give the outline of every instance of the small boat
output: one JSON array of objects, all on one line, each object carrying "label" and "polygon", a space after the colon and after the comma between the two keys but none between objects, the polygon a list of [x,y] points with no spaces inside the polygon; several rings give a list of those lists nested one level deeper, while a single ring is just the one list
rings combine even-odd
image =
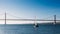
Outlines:
[{"label": "small boat", "polygon": [[37,23],[33,25],[35,26],[33,27],[39,27]]}]

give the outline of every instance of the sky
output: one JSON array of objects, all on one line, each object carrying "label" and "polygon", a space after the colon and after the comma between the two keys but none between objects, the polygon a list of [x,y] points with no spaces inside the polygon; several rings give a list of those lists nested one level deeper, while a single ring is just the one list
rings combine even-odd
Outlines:
[{"label": "sky", "polygon": [[[23,18],[23,19],[30,19],[31,18],[32,19],[33,18],[34,19],[35,15],[37,19],[45,19],[46,18],[46,19],[50,19],[50,18],[53,19],[53,17],[54,15],[57,15],[57,19],[60,19],[59,17],[60,17],[60,0],[0,0],[0,14],[3,14],[4,15],[4,13],[6,12],[8,16],[7,16],[7,18],[11,18],[12,15],[14,15],[13,18],[16,18],[16,17],[14,17],[14,16],[16,16],[22,19]],[[11,14],[11,15],[10,15]],[[10,15],[10,16],[9,15]],[[3,18],[4,18],[4,17]]]}]

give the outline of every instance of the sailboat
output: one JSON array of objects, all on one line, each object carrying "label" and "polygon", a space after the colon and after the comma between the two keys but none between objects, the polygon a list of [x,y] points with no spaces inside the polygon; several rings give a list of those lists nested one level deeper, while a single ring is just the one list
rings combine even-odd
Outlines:
[{"label": "sailboat", "polygon": [[35,26],[33,27],[39,27],[37,23],[33,25]]},{"label": "sailboat", "polygon": [[35,29],[37,27],[39,27],[37,22],[36,21],[36,15],[35,17],[34,25]]}]

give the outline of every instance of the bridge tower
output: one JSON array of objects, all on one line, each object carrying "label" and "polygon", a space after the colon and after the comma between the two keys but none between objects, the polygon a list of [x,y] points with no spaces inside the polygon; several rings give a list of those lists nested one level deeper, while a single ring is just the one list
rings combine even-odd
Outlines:
[{"label": "bridge tower", "polygon": [[6,11],[5,13],[5,25],[6,23]]},{"label": "bridge tower", "polygon": [[56,24],[56,15],[54,15],[54,24]]}]

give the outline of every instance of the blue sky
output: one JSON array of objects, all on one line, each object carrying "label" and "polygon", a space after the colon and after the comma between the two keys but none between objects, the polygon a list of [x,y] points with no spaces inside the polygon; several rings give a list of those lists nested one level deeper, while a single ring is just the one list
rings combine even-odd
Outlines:
[{"label": "blue sky", "polygon": [[[57,14],[55,15],[60,16],[60,0],[0,0],[0,10],[3,14],[6,10],[6,12],[19,17],[24,18],[34,18],[34,16],[38,16],[36,17],[40,19],[43,18],[41,19],[46,18],[51,16],[52,19],[53,17],[53,15]],[[59,19],[59,18],[58,17],[58,19]]]}]

